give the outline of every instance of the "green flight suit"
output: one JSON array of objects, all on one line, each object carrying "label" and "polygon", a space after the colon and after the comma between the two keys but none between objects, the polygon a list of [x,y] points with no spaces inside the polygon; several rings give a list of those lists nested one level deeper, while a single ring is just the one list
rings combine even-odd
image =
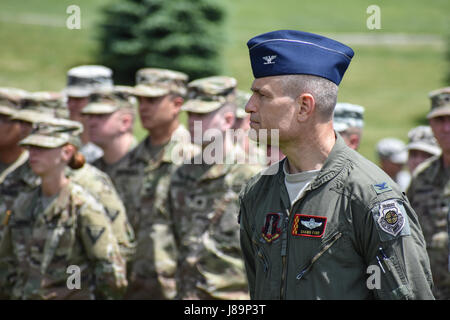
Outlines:
[{"label": "green flight suit", "polygon": [[417,217],[408,200],[393,181],[379,168],[356,152],[347,147],[338,134],[336,143],[318,175],[307,188],[303,196],[291,208],[288,193],[284,183],[283,160],[273,175],[258,174],[240,192],[240,205],[241,245],[248,278],[251,299],[434,299],[432,292],[432,277],[424,239]]}]

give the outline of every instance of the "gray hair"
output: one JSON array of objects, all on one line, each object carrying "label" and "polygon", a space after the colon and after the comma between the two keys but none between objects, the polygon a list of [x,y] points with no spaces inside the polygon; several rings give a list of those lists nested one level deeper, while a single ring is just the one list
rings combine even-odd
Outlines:
[{"label": "gray hair", "polygon": [[304,93],[308,93],[314,96],[316,108],[322,119],[327,121],[332,119],[334,108],[337,102],[338,86],[330,80],[321,77],[310,75],[302,75],[290,75],[280,76],[281,84],[285,93],[295,99],[300,95]]}]

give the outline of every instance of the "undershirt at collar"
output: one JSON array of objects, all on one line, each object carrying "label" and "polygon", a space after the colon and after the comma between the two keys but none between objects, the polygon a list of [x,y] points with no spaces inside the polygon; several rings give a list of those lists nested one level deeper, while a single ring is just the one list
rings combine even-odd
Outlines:
[{"label": "undershirt at collar", "polygon": [[320,169],[308,171],[301,172],[293,174],[288,173],[287,167],[287,161],[285,161],[283,166],[283,170],[285,175],[285,185],[289,195],[291,206],[298,200],[303,196],[304,191],[307,187],[316,177],[320,171]]}]

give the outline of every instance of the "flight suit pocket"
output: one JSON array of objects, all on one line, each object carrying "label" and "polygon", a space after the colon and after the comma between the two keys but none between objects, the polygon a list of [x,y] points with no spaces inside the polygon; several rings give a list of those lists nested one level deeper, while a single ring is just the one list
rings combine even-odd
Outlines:
[{"label": "flight suit pocket", "polygon": [[406,277],[406,271],[397,258],[396,254],[389,254],[389,252],[381,247],[380,246],[379,253],[376,257],[377,262],[380,267],[382,280],[380,286],[379,293],[383,299],[387,297],[394,299],[409,299],[412,297],[412,293]]}]

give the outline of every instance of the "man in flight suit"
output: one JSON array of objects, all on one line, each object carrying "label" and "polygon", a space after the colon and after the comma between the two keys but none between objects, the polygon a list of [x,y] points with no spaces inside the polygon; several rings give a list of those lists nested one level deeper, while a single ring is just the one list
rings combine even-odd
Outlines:
[{"label": "man in flight suit", "polygon": [[253,94],[246,106],[246,112],[250,113],[251,127],[256,130],[279,130],[279,147],[286,157],[272,174],[263,173],[252,178],[240,193],[241,245],[252,299],[433,299],[430,266],[421,229],[416,214],[399,188],[382,170],[346,145],[344,141],[333,129],[333,111],[337,98],[337,88],[354,54],[352,49],[343,44],[319,35],[298,31],[282,30],[263,34],[250,39],[248,43],[252,68],[255,79],[252,85]]}]

